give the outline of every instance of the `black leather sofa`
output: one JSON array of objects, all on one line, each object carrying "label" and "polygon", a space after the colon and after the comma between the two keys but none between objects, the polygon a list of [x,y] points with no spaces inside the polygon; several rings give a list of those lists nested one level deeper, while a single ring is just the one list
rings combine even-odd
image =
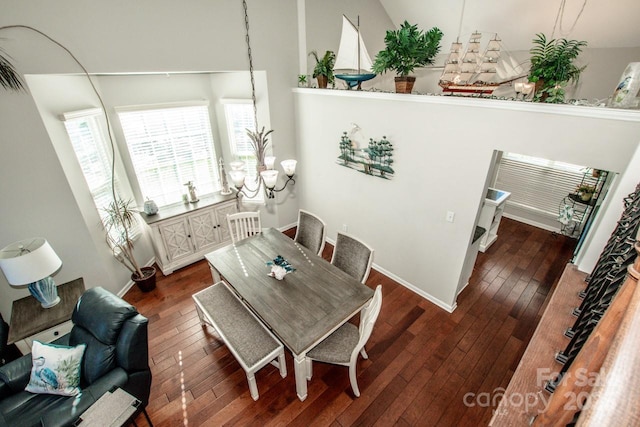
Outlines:
[{"label": "black leather sofa", "polygon": [[71,397],[48,394],[34,394],[23,390],[29,382],[32,366],[31,353],[0,367],[0,426],[69,426],[74,424],[82,413],[86,410],[101,396],[115,386],[119,386],[140,400],[143,409],[148,403],[151,384],[151,374],[148,362],[148,337],[147,332],[148,320],[131,305],[103,288],[95,287],[84,292],[74,310],[72,317],[74,325],[70,333],[58,339],[53,343],[73,346],[83,343],[87,345],[82,361],[80,385],[81,393]]}]

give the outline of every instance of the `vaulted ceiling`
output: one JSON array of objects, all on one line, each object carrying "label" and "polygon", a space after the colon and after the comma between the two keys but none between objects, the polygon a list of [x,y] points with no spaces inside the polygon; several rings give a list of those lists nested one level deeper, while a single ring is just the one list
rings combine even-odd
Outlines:
[{"label": "vaulted ceiling", "polygon": [[547,37],[586,40],[589,48],[640,47],[640,1],[635,0],[454,0],[379,0],[395,25],[399,26],[406,20],[425,30],[435,26],[443,30],[442,48],[446,51],[458,35],[464,42],[475,29],[485,34],[497,33],[502,40],[505,48],[510,51],[529,50],[532,45],[531,41],[537,33],[544,33]]}]

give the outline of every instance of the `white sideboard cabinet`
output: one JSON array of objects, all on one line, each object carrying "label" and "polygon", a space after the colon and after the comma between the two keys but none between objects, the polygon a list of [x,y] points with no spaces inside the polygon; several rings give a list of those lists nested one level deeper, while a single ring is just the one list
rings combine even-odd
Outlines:
[{"label": "white sideboard cabinet", "polygon": [[207,197],[202,197],[198,203],[174,205],[162,208],[157,214],[153,215],[142,214],[152,238],[157,263],[164,275],[171,274],[174,270],[190,264],[203,258],[205,254],[231,241],[226,218],[227,214],[238,212],[235,196],[227,197],[217,195]]}]

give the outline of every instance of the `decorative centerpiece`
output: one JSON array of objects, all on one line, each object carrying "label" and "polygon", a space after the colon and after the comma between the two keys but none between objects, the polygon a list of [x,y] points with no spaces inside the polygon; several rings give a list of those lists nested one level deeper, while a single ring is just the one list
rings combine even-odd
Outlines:
[{"label": "decorative centerpiece", "polygon": [[280,255],[278,255],[275,259],[266,263],[267,266],[271,266],[271,270],[269,276],[276,278],[278,280],[282,280],[286,274],[287,274],[296,270],[292,267],[289,262]]}]

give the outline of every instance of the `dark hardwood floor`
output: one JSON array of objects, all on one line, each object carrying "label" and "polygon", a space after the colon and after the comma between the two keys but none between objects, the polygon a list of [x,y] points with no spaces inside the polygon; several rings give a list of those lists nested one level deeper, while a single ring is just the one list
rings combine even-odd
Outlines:
[{"label": "dark hardwood floor", "polygon": [[[200,326],[191,295],[213,283],[208,266],[204,260],[163,278],[160,272],[156,290],[145,294],[134,288],[124,297],[149,319],[149,348],[153,382],[148,412],[155,426],[281,425],[380,426],[487,426],[501,393],[508,383],[540,318],[551,289],[557,282],[575,247],[575,240],[503,218],[496,243],[485,253],[480,253],[470,283],[459,296],[457,309],[451,315],[375,270],[366,283],[373,289],[378,283],[383,285],[383,306],[367,348],[369,360],[359,359],[357,372],[362,397],[355,398],[349,384],[347,368],[316,363],[307,401],[301,402],[296,398],[292,359],[287,352],[288,376],[283,380],[275,367],[269,365],[256,374],[260,398],[256,403],[251,399],[244,372],[211,330]],[[332,249],[328,244],[323,255],[329,260]],[[137,417],[138,426],[146,426],[144,417]]]}]

